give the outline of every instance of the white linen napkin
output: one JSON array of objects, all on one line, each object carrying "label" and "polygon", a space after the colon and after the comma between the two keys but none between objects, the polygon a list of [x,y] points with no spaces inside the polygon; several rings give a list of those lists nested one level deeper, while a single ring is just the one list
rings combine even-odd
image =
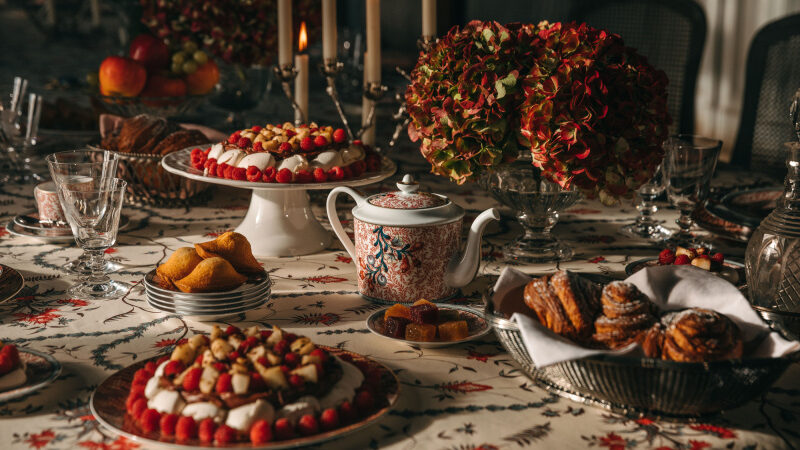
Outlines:
[{"label": "white linen napkin", "polygon": [[[786,340],[777,333],[771,331],[737,288],[729,282],[706,271],[692,266],[673,266],[648,267],[630,276],[625,281],[632,283],[645,294],[663,311],[696,307],[714,310],[726,315],[740,327],[745,344],[766,334],[755,350],[745,356],[750,357],[777,357],[800,350],[800,342]],[[540,324],[530,310],[528,315],[522,313],[527,308],[521,300],[521,292],[531,277],[507,266],[502,272],[494,287],[495,293],[493,300],[496,311],[509,315],[520,327],[522,338],[535,365],[542,367],[560,362],[598,354],[641,354],[641,347],[637,343],[614,351],[585,348],[554,333]]]}]

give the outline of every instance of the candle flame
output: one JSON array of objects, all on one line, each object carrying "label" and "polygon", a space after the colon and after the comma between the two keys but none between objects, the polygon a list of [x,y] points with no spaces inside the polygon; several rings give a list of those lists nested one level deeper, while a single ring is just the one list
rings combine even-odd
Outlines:
[{"label": "candle flame", "polygon": [[301,52],[306,49],[308,44],[307,35],[306,24],[303,20],[300,27],[298,45],[298,50]]}]

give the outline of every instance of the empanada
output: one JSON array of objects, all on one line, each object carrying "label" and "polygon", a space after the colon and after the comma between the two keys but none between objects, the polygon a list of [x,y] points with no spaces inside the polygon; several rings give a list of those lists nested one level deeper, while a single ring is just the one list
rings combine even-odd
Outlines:
[{"label": "empanada", "polygon": [[180,291],[188,293],[219,292],[233,289],[243,284],[248,278],[238,273],[228,261],[220,257],[211,257],[200,262],[189,275],[181,279],[173,282]]},{"label": "empanada", "polygon": [[158,277],[158,281],[161,286],[171,290],[174,281],[182,279],[191,273],[199,263],[203,260],[193,247],[184,247],[178,249],[168,258],[166,262],[158,266],[156,270]]},{"label": "empanada", "polygon": [[236,270],[242,273],[254,274],[263,273],[264,269],[252,254],[251,246],[247,239],[242,235],[233,231],[229,231],[224,233],[213,241],[197,244],[195,244],[195,249],[200,256],[204,258],[209,258],[217,256],[224,258],[230,262]]}]

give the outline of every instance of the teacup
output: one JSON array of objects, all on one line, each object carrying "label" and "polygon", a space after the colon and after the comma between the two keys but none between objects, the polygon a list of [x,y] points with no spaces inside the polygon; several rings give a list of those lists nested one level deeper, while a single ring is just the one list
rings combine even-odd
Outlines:
[{"label": "teacup", "polygon": [[50,221],[65,222],[66,219],[59,200],[55,183],[51,180],[37,185],[34,189],[34,194],[36,201],[40,220],[45,221]]}]

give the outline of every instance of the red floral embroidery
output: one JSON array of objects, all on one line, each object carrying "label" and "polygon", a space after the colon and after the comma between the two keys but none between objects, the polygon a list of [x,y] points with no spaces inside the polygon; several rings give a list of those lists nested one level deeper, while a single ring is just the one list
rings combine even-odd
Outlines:
[{"label": "red floral embroidery", "polygon": [[693,430],[698,431],[702,431],[716,436],[723,439],[732,439],[737,437],[734,431],[723,427],[707,424],[696,424],[688,426]]},{"label": "red floral embroidery", "polygon": [[77,307],[87,306],[89,304],[87,301],[79,299],[62,299],[57,301],[59,302],[57,303],[64,304],[70,304]]},{"label": "red floral embroidery", "polygon": [[599,256],[588,260],[588,262],[593,263],[599,263],[606,262],[606,260],[603,256]]},{"label": "red floral embroidery", "polygon": [[474,450],[499,450],[499,447],[489,444],[481,444],[481,445],[475,448]]},{"label": "red floral embroidery", "polygon": [[487,362],[488,358],[490,358],[495,356],[498,354],[492,354],[476,352],[469,349],[467,359],[473,359],[482,362]]},{"label": "red floral embroidery", "polygon": [[94,415],[90,414],[88,415],[81,416],[78,418],[82,421],[95,421],[96,419]]},{"label": "red floral embroidery", "polygon": [[0,237],[5,237],[9,235],[10,234],[6,229],[2,228],[0,228]]},{"label": "red floral embroidery", "polygon": [[162,348],[174,345],[175,343],[175,339],[162,339],[158,341],[152,345],[157,348]]},{"label": "red floral embroidery", "polygon": [[335,283],[342,282],[347,280],[346,278],[338,277],[327,275],[323,276],[309,277],[305,278],[305,280],[310,282],[325,283]]},{"label": "red floral embroidery", "polygon": [[112,247],[107,249],[103,252],[106,254],[113,254],[117,252],[117,249]]},{"label": "red floral embroidery", "polygon": [[83,441],[78,443],[79,446],[94,450],[131,450],[140,448],[140,445],[123,437],[119,437],[114,441],[110,443],[91,441]]},{"label": "red floral embroidery", "polygon": [[36,314],[19,313],[15,313],[14,316],[17,317],[16,321],[28,322],[28,323],[44,325],[48,324],[51,321],[61,316],[62,315],[54,313],[59,310],[55,308],[49,308],[44,311],[40,313]]},{"label": "red floral embroidery", "polygon": [[599,438],[601,442],[599,445],[602,447],[607,447],[611,450],[623,450],[627,448],[627,441],[620,436],[615,433],[611,432],[604,436]]},{"label": "red floral embroidery", "polygon": [[655,422],[651,419],[646,417],[642,417],[644,418],[637,419],[634,421],[638,424],[644,426],[650,425],[654,423]]},{"label": "red floral embroidery", "polygon": [[338,262],[342,262],[348,264],[352,262],[352,258],[342,255],[337,255],[336,260]]},{"label": "red floral embroidery", "polygon": [[453,382],[439,385],[438,387],[443,390],[461,393],[467,393],[484,391],[493,389],[488,385],[479,384],[466,381],[461,382]]},{"label": "red floral embroidery", "polygon": [[693,440],[689,440],[689,444],[691,445],[691,450],[701,450],[705,448],[710,448],[711,444],[706,442]]},{"label": "red floral embroidery", "polygon": [[30,448],[40,449],[48,445],[55,437],[55,433],[50,429],[46,429],[40,433],[35,433],[30,435],[26,438],[24,442],[28,444]]}]

